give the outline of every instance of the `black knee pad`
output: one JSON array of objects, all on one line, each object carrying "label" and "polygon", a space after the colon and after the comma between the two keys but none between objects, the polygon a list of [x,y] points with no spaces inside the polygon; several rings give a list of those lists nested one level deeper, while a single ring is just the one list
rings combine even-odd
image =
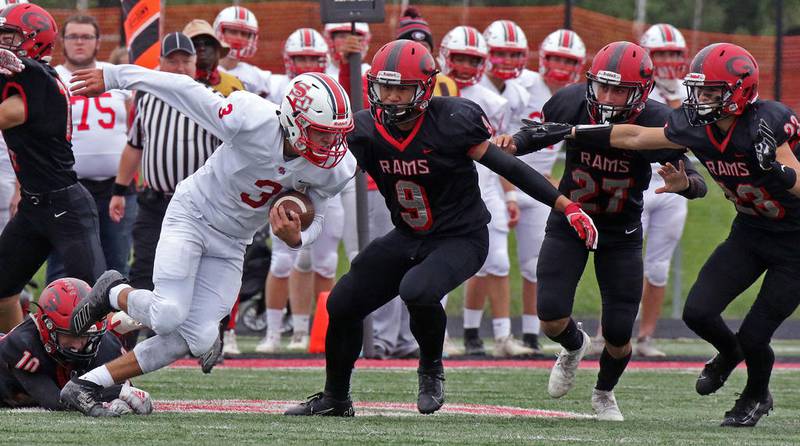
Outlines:
[{"label": "black knee pad", "polygon": [[608,324],[611,326],[603,326],[603,336],[606,342],[611,345],[617,347],[623,347],[630,341],[632,332],[632,326],[625,327],[621,326],[627,324]]},{"label": "black knee pad", "polygon": [[442,296],[421,284],[411,283],[408,281],[403,281],[400,286],[399,294],[404,303],[410,307],[415,306],[426,306],[441,305],[440,303]]}]

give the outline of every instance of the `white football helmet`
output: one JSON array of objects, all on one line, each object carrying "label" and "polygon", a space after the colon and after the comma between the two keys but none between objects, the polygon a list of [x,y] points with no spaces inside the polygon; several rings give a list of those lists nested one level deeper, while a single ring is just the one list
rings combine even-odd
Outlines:
[{"label": "white football helmet", "polygon": [[[582,39],[572,30],[560,29],[548,35],[543,41],[539,50],[539,70],[541,75],[552,83],[565,85],[577,82],[581,79],[583,66],[586,59],[586,48]],[[574,60],[575,64],[553,61],[548,58],[554,56]]]},{"label": "white football helmet", "polygon": [[[328,41],[329,49],[333,58],[338,60],[340,56],[335,50],[333,42],[333,33],[338,32],[352,32],[352,25],[349,23],[329,23],[324,26],[323,34]],[[355,22],[355,33],[364,37],[362,52],[362,58],[365,57],[368,51],[371,38],[371,32],[368,24],[364,22]]]},{"label": "white football helmet", "polygon": [[[496,78],[506,80],[519,77],[527,64],[528,56],[528,46],[527,39],[523,30],[515,22],[508,20],[497,20],[489,25],[485,30],[483,34],[489,48],[489,66],[488,70],[491,75]],[[495,51],[500,51],[516,53],[516,56],[508,60],[495,56]]]},{"label": "white football helmet", "polygon": [[15,4],[20,4],[29,3],[29,1],[27,0],[0,0],[0,9],[1,9],[7,6]]},{"label": "white football helmet", "polygon": [[[238,59],[246,59],[254,56],[257,49],[258,33],[258,22],[254,14],[246,8],[239,6],[231,6],[222,10],[215,19],[213,25],[217,38],[230,46],[230,50],[228,56]],[[236,30],[246,33],[247,37],[239,38],[225,37],[224,30]]]},{"label": "white football helmet", "polygon": [[[654,78],[661,80],[670,80],[683,79],[688,70],[688,50],[685,39],[680,31],[675,27],[669,24],[655,24],[648,29],[642,36],[640,40],[640,45],[644,48],[649,51],[654,64]],[[652,57],[655,52],[666,52],[675,54],[666,61],[659,57]]]},{"label": "white football helmet", "polygon": [[[310,28],[301,28],[294,31],[287,39],[284,45],[283,56],[286,74],[289,78],[293,78],[298,75],[307,72],[325,72],[327,65],[328,46],[325,40],[321,34],[315,30]],[[318,64],[312,68],[302,67],[297,67],[293,58],[296,56],[309,56],[318,58]]]},{"label": "white football helmet", "polygon": [[[480,79],[486,68],[489,52],[486,40],[476,28],[468,26],[458,26],[447,33],[442,40],[439,49],[438,63],[444,74],[452,78],[460,89],[476,84]],[[478,66],[467,66],[463,64],[454,65],[452,59],[454,55],[466,55],[482,58]]]},{"label": "white football helmet", "polygon": [[[313,164],[321,168],[332,168],[343,159],[347,151],[346,135],[354,128],[351,109],[347,93],[336,80],[323,73],[304,73],[290,80],[288,92],[281,103],[280,121],[289,142],[301,155]],[[313,141],[309,134],[309,128],[332,136],[329,143],[324,144]]]}]

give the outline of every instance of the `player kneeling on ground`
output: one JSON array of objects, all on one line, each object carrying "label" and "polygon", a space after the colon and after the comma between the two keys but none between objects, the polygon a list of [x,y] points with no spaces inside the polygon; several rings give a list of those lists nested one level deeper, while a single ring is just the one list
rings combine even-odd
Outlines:
[{"label": "player kneeling on ground", "polygon": [[[98,280],[90,295],[72,312],[71,327],[80,334],[111,310],[120,309],[158,334],[138,344],[133,351],[114,361],[73,379],[62,391],[62,399],[88,415],[97,415],[93,409],[103,388],[164,367],[189,354],[203,358],[203,371],[209,371],[220,351],[218,329],[220,320],[230,312],[240,288],[245,249],[268,217],[273,232],[290,247],[297,248],[312,243],[321,232],[329,198],[340,192],[355,173],[355,159],[348,153],[345,135],[354,128],[349,103],[342,87],[331,78],[321,73],[307,73],[294,78],[280,107],[252,93],[237,91],[225,99],[186,76],[149,70],[131,65],[116,65],[97,70],[75,71],[72,86],[75,94],[93,97],[113,88],[132,89],[152,93],[224,141],[203,166],[179,184],[167,210],[155,255],[153,279],[155,290],[133,289],[117,271],[107,271]],[[299,216],[281,206],[269,207],[277,193],[290,189],[303,190],[311,198],[316,214],[308,228],[302,232]]]},{"label": "player kneeling on ground", "polygon": [[579,235],[586,247],[596,248],[597,234],[592,221],[577,205],[561,194],[539,173],[489,142],[492,129],[480,107],[468,99],[453,97],[431,97],[437,72],[433,57],[422,44],[408,40],[398,40],[387,44],[377,51],[367,76],[370,110],[362,110],[355,115],[355,130],[348,138],[349,145],[359,164],[374,180],[390,211],[394,229],[387,234],[372,241],[353,261],[349,273],[342,277],[331,292],[327,305],[330,320],[326,340],[326,382],[324,391],[287,411],[287,415],[354,416],[354,408],[349,394],[351,373],[361,349],[363,332],[362,319],[398,295],[409,308],[411,330],[420,347],[418,409],[424,415],[437,411],[444,403],[444,374],[442,354],[447,318],[439,299],[479,271],[487,256],[489,214],[481,197],[474,160],[481,163],[509,180],[526,193],[554,208]]},{"label": "player kneeling on ground", "polygon": [[[80,300],[86,297],[91,289],[85,281],[72,278],[64,278],[52,282],[42,293],[37,303],[38,311],[0,339],[0,407],[39,407],[49,410],[70,410],[69,406],[59,400],[60,390],[74,374],[81,374],[122,355],[124,351],[116,336],[106,331],[105,321],[92,324],[84,335],[78,335],[69,328],[70,315]],[[114,416],[130,413],[149,414],[153,409],[149,394],[126,383],[108,387],[98,397],[104,403],[93,410]]]}]

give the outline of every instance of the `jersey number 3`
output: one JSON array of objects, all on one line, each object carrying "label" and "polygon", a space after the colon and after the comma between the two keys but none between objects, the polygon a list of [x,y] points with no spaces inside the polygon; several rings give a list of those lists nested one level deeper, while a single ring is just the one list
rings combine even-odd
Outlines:
[{"label": "jersey number 3", "polygon": [[413,229],[417,231],[423,231],[427,230],[431,227],[433,220],[426,192],[421,186],[413,182],[405,180],[398,180],[395,187],[397,199],[399,204],[404,210],[400,215],[405,222]]}]

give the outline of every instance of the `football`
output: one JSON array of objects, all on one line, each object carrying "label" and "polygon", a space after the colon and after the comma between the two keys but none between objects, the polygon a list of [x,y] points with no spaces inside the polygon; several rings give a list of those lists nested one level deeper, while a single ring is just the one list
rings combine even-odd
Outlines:
[{"label": "football", "polygon": [[282,206],[286,212],[293,211],[300,216],[301,230],[306,230],[311,224],[314,218],[315,214],[313,203],[309,197],[303,193],[293,190],[288,190],[277,195],[274,199],[270,207],[270,211],[277,206]]}]

